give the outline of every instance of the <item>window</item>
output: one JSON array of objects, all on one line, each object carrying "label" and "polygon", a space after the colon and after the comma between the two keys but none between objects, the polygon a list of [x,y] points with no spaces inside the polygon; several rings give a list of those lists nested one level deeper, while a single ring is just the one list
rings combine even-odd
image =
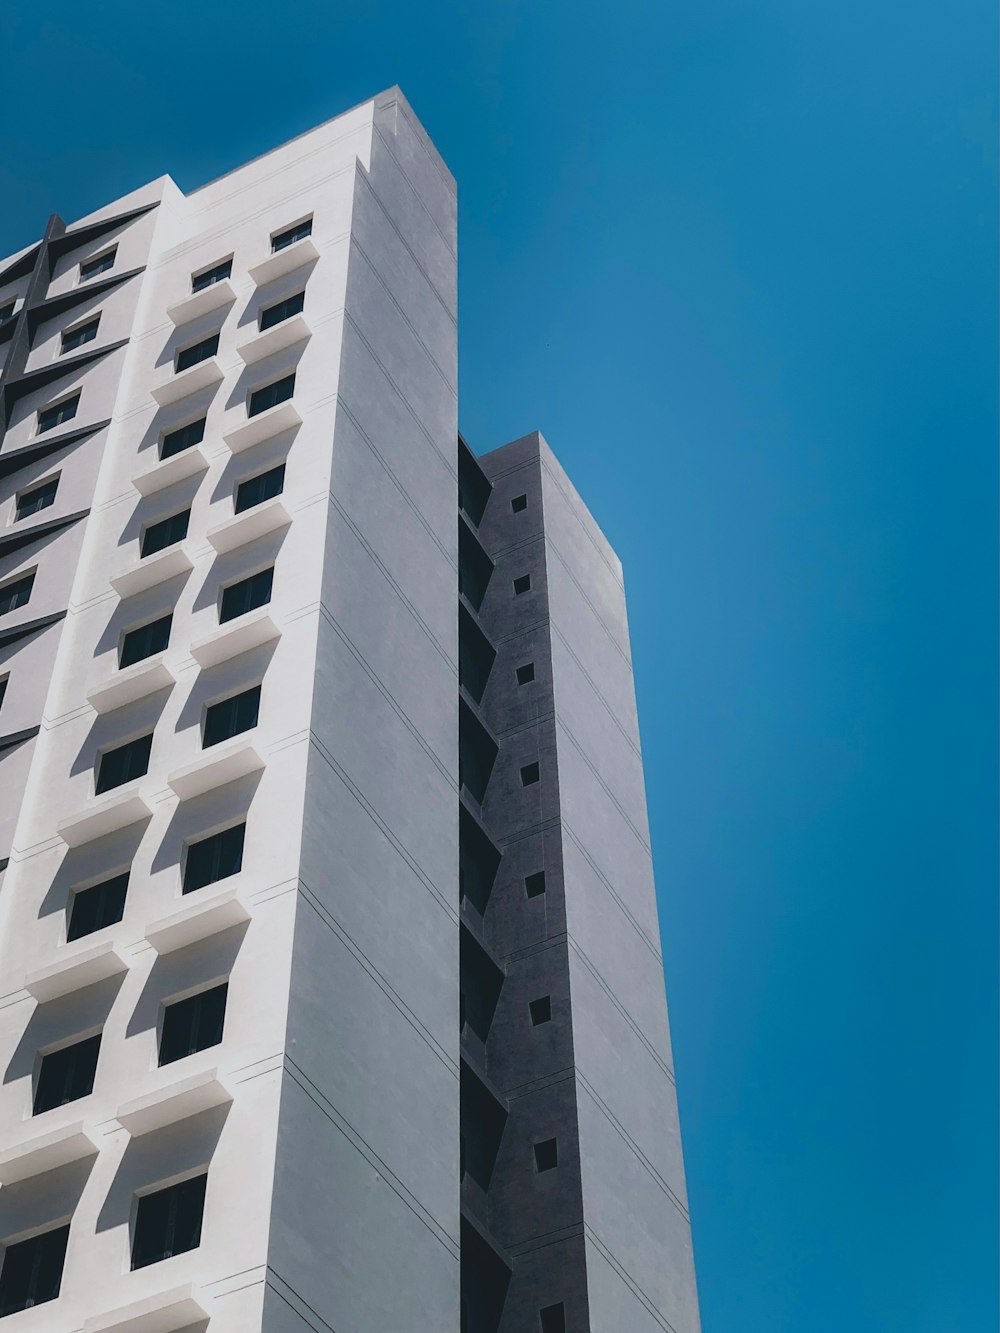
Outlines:
[{"label": "window", "polygon": [[271,247],[272,253],[276,253],[311,235],[313,219],[309,218],[280,233],[272,234],[271,241]]},{"label": "window", "polygon": [[539,1309],[539,1317],[541,1333],[566,1333],[565,1307],[563,1303],[559,1303]]},{"label": "window", "polygon": [[156,553],[183,540],[187,535],[190,512],[189,508],[147,526],[143,529],[140,546],[141,554],[143,558]]},{"label": "window", "polygon": [[536,1026],[548,1023],[551,1019],[551,996],[543,996],[529,1002],[529,1012],[532,1025]]},{"label": "window", "polygon": [[185,860],[182,888],[184,895],[241,872],[242,865],[246,824],[242,823],[188,845]]},{"label": "window", "polygon": [[162,617],[130,630],[124,635],[121,643],[118,668],[123,669],[165,650],[168,645],[172,621],[172,612]]},{"label": "window", "polygon": [[13,318],[16,307],[16,300],[13,300],[0,307],[0,324],[6,323]]},{"label": "window", "polygon": [[223,588],[220,606],[220,623],[225,623],[270,602],[272,592],[274,569],[270,567]]},{"label": "window", "polygon": [[0,677],[0,707],[2,707],[9,681],[9,674]]},{"label": "window", "polygon": [[200,1244],[207,1176],[204,1174],[138,1197],[131,1260],[131,1269],[138,1269],[196,1248]]},{"label": "window", "polygon": [[15,521],[19,521],[52,505],[55,499],[58,486],[58,475],[18,494],[15,503]]},{"label": "window", "polygon": [[180,373],[216,355],[219,343],[219,334],[215,333],[209,337],[181,349],[176,353],[175,362],[175,373]]},{"label": "window", "polygon": [[283,322],[301,312],[304,307],[304,291],[301,291],[261,311],[259,318],[259,327],[262,332]]},{"label": "window", "polygon": [[558,1160],[557,1139],[551,1138],[534,1144],[533,1150],[536,1170],[540,1173],[553,1169],[557,1166]]},{"label": "window", "polygon": [[63,332],[61,338],[61,354],[65,354],[82,346],[96,338],[100,320],[99,316],[86,323],[69,330]]},{"label": "window", "polygon": [[72,898],[67,936],[67,943],[82,938],[112,924],[119,922],[123,916],[130,873],[126,871],[107,880],[76,892]]},{"label": "window", "polygon": [[513,581],[513,590],[515,595],[520,595],[528,591],[531,586],[531,580],[530,575],[523,575]]},{"label": "window", "polygon": [[85,282],[100,274],[109,270],[114,266],[117,250],[115,246],[90,260],[81,263],[79,271],[80,281]]},{"label": "window", "polygon": [[239,513],[256,506],[282,493],[286,465],[283,463],[273,468],[250,478],[238,485],[235,497],[235,512]]},{"label": "window", "polygon": [[204,437],[206,418],[203,417],[166,434],[161,438],[159,459],[164,460],[201,443]]},{"label": "window", "polygon": [[192,277],[192,293],[197,293],[229,278],[232,270],[232,259],[230,258]]},{"label": "window", "polygon": [[35,575],[34,571],[29,573],[0,586],[0,615],[7,613],[22,606],[27,603],[30,597]]},{"label": "window", "polygon": [[39,411],[37,418],[37,433],[44,433],[74,418],[76,414],[80,397],[79,392],[73,396]]},{"label": "window", "polygon": [[70,1225],[66,1224],[5,1247],[0,1275],[0,1318],[56,1299],[59,1294]]},{"label": "window", "polygon": [[258,721],[261,687],[258,685],[211,705],[206,709],[203,730],[203,748],[207,748],[254,728]]},{"label": "window", "polygon": [[34,1116],[89,1095],[93,1088],[101,1040],[101,1035],[97,1034],[43,1055],[39,1071],[33,1106]]},{"label": "window", "polygon": [[295,382],[295,372],[279,380],[254,391],[250,394],[248,409],[248,416],[253,417],[289,399],[293,396]]},{"label": "window", "polygon": [[539,764],[535,762],[520,768],[520,775],[522,786],[526,787],[538,783],[540,775]]},{"label": "window", "polygon": [[535,680],[535,671],[533,662],[529,662],[520,666],[516,670],[517,685],[522,686]]},{"label": "window", "polygon": [[96,795],[111,790],[128,782],[143,776],[147,773],[152,739],[152,733],[101,753],[99,759],[96,786]]},{"label": "window", "polygon": [[228,984],[224,983],[167,1005],[164,1010],[159,1049],[159,1066],[175,1062],[199,1051],[218,1045],[222,1041]]},{"label": "window", "polygon": [[512,498],[511,503],[511,508],[514,513],[518,513],[524,511],[527,507],[527,496],[524,494]]},{"label": "window", "polygon": [[532,874],[525,878],[525,889],[527,898],[534,898],[544,894],[546,890],[545,873],[543,870]]}]

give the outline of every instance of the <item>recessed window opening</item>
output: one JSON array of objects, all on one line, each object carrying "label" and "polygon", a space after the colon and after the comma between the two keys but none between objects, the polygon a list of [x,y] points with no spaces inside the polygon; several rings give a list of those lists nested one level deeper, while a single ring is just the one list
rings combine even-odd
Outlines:
[{"label": "recessed window opening", "polygon": [[208,748],[254,728],[258,723],[261,688],[260,684],[208,706],[205,713],[203,732],[203,748]]},{"label": "recessed window opening", "polygon": [[92,1093],[101,1041],[100,1033],[42,1055],[33,1105],[33,1115],[38,1115],[55,1108],[80,1099]]},{"label": "recessed window opening", "polygon": [[533,898],[540,896],[546,892],[545,871],[539,871],[531,874],[526,877],[524,882],[525,886],[526,897]]},{"label": "recessed window opening", "polygon": [[167,1005],[164,1009],[159,1049],[159,1065],[164,1066],[222,1043],[228,984],[224,982],[215,986]]},{"label": "recessed window opening", "polygon": [[219,623],[225,623],[270,602],[273,584],[274,568],[269,567],[223,588],[220,605]]},{"label": "recessed window opening", "polygon": [[513,590],[515,595],[520,595],[530,590],[531,584],[531,576],[528,574],[516,578],[513,582]]},{"label": "recessed window opening", "polygon": [[248,405],[248,416],[253,417],[292,398],[294,392],[295,376],[294,372],[276,381],[261,387],[250,394]]},{"label": "recessed window opening", "polygon": [[265,331],[289,319],[302,312],[304,308],[304,291],[300,291],[261,311],[259,318],[259,328],[261,332]]},{"label": "recessed window opening", "polygon": [[276,253],[311,235],[312,229],[312,218],[308,218],[281,232],[272,234],[271,241],[271,247],[272,253]]},{"label": "recessed window opening", "polygon": [[159,458],[164,460],[201,443],[204,437],[206,422],[206,418],[202,417],[163,435],[160,445]]},{"label": "recessed window opening", "polygon": [[65,354],[78,348],[96,339],[100,321],[100,315],[72,329],[65,330],[61,336],[60,354]]},{"label": "recessed window opening", "polygon": [[206,1173],[156,1191],[142,1195],[137,1199],[131,1267],[135,1270],[197,1248],[200,1244],[207,1179]]},{"label": "recessed window opening", "polygon": [[232,270],[232,257],[193,276],[191,281],[192,293],[197,293],[229,278]]},{"label": "recessed window opening", "polygon": [[239,873],[242,868],[246,826],[244,822],[189,844],[185,854],[182,892],[187,894]]},{"label": "recessed window opening", "polygon": [[218,350],[220,334],[216,332],[208,337],[181,349],[175,355],[175,373],[180,373],[198,364],[215,356]]},{"label": "recessed window opening", "polygon": [[5,323],[13,318],[16,307],[16,300],[13,300],[1,306],[0,307],[0,324]]},{"label": "recessed window opening", "polygon": [[285,464],[283,463],[242,482],[237,487],[234,504],[235,512],[240,513],[257,506],[282,493],[285,473]]},{"label": "recessed window opening", "polygon": [[81,938],[120,921],[123,916],[130,873],[126,871],[94,885],[77,890],[72,896],[67,934],[67,943]]},{"label": "recessed window opening", "polygon": [[520,768],[520,777],[522,786],[526,787],[535,784],[539,782],[540,774],[539,764],[534,762]]},{"label": "recessed window opening", "polygon": [[96,794],[101,794],[145,775],[148,770],[148,766],[152,740],[152,732],[102,753],[99,758],[96,785]]},{"label": "recessed window opening", "polygon": [[115,262],[118,246],[114,246],[91,259],[80,263],[79,276],[81,282],[87,281],[112,268]]},{"label": "recessed window opening", "polygon": [[172,612],[164,616],[130,630],[123,636],[120,649],[119,668],[124,669],[165,650],[168,646],[172,622]]},{"label": "recessed window opening", "polygon": [[0,707],[2,707],[9,681],[9,673],[0,678]]},{"label": "recessed window opening", "polygon": [[511,503],[511,508],[514,513],[518,513],[524,511],[527,507],[527,498],[526,493],[512,498]]},{"label": "recessed window opening", "polygon": [[179,542],[183,541],[187,534],[190,514],[190,508],[150,524],[143,529],[140,544],[141,558],[145,558]]},{"label": "recessed window opening", "polygon": [[516,668],[516,677],[517,683],[520,687],[535,680],[535,670],[533,662],[529,662]]},{"label": "recessed window opening", "polygon": [[35,577],[35,570],[11,580],[0,586],[0,615],[5,614],[24,605],[29,601]]},{"label": "recessed window opening", "polygon": [[51,506],[54,502],[59,484],[59,477],[55,476],[47,479],[19,493],[16,498],[15,505],[15,521],[20,521]]},{"label": "recessed window opening", "polygon": [[540,1173],[556,1168],[558,1162],[558,1154],[557,1141],[554,1137],[546,1140],[534,1143],[533,1149],[536,1171]]},{"label": "recessed window opening", "polygon": [[56,1299],[59,1294],[70,1227],[68,1223],[5,1247],[0,1275],[0,1318]]},{"label": "recessed window opening", "polygon": [[44,433],[74,418],[76,414],[81,394],[76,394],[48,407],[42,409],[38,412],[36,434]]},{"label": "recessed window opening", "polygon": [[564,1303],[560,1303],[539,1309],[539,1318],[541,1333],[566,1333],[566,1321]]},{"label": "recessed window opening", "polygon": [[551,997],[546,995],[529,1002],[529,1012],[532,1025],[537,1026],[548,1023],[551,1019]]}]

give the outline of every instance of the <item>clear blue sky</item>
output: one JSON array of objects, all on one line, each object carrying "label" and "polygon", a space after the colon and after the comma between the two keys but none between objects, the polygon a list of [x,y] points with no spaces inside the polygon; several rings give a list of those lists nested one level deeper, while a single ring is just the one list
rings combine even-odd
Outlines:
[{"label": "clear blue sky", "polygon": [[166,171],[188,189],[398,81],[461,182],[461,425],[480,451],[541,427],[625,561],[705,1333],[996,1333],[996,399],[995,6],[993,1],[621,0],[607,8],[558,0],[428,4],[93,3],[0,10],[5,126],[0,178],[0,254],[33,241],[53,209],[69,220]]}]

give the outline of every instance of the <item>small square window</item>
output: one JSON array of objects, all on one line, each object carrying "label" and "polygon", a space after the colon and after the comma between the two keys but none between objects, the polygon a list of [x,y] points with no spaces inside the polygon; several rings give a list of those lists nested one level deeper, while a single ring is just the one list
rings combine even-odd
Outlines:
[{"label": "small square window", "polygon": [[14,317],[16,306],[16,299],[0,306],[0,325],[7,322]]},{"label": "small square window", "polygon": [[524,575],[517,578],[513,581],[513,589],[515,595],[520,595],[530,590],[531,584],[531,579],[530,575]]},{"label": "small square window", "polygon": [[202,417],[164,435],[161,440],[159,458],[164,460],[182,452],[201,443],[204,437],[206,422],[206,418]]},{"label": "small square window", "polygon": [[67,934],[67,943],[81,938],[120,921],[123,916],[129,880],[128,871],[76,892],[72,896]]},{"label": "small square window", "polygon": [[525,879],[525,890],[527,898],[534,898],[542,895],[546,892],[545,871],[541,871],[528,875]]},{"label": "small square window", "polygon": [[179,542],[183,541],[187,534],[190,514],[190,508],[169,516],[144,528],[141,536],[140,547],[141,558],[145,558]]},{"label": "small square window", "polygon": [[228,984],[225,982],[165,1006],[159,1048],[159,1065],[163,1066],[222,1043]]},{"label": "small square window", "polygon": [[175,373],[180,373],[198,364],[215,356],[218,350],[219,342],[219,332],[177,351],[175,359]]},{"label": "small square window", "polygon": [[92,1094],[102,1035],[97,1034],[43,1055],[41,1060],[33,1105],[33,1115],[37,1115]]},{"label": "small square window", "polygon": [[0,1318],[56,1299],[59,1295],[70,1226],[66,1224],[5,1247],[0,1272]]},{"label": "small square window", "polygon": [[245,822],[189,844],[186,850],[182,891],[186,894],[241,872],[245,837]]},{"label": "small square window", "polygon": [[137,1202],[131,1260],[131,1268],[135,1270],[197,1248],[200,1244],[207,1176],[203,1174],[141,1196]]},{"label": "small square window", "polygon": [[546,995],[529,1002],[529,1012],[532,1025],[536,1026],[548,1023],[551,1019],[551,997]]},{"label": "small square window", "polygon": [[527,498],[526,493],[512,498],[511,503],[511,508],[514,513],[518,513],[524,511],[527,507]]},{"label": "small square window", "polygon": [[257,506],[282,493],[285,470],[285,463],[281,464],[242,482],[237,487],[234,505],[235,512],[240,513]]},{"label": "small square window", "polygon": [[225,623],[270,602],[273,584],[274,568],[270,567],[223,588],[220,605],[219,623]]},{"label": "small square window", "polygon": [[258,723],[261,686],[258,685],[210,705],[206,710],[203,729],[203,748],[208,748],[254,728]]},{"label": "small square window", "polygon": [[526,787],[535,784],[539,782],[540,774],[539,764],[534,762],[520,768],[520,777],[522,786]]},{"label": "small square window", "polygon": [[51,506],[55,500],[59,482],[58,476],[48,479],[18,494],[15,503],[15,521],[19,521]]},{"label": "small square window", "polygon": [[119,660],[119,669],[124,669],[165,650],[168,646],[172,622],[172,612],[164,616],[128,631],[122,638]]},{"label": "small square window", "polygon": [[533,662],[529,662],[520,666],[516,670],[516,677],[518,685],[522,686],[535,680],[535,670]]},{"label": "small square window", "polygon": [[115,262],[117,251],[117,245],[95,257],[80,264],[79,277],[81,282],[87,281],[112,268]]},{"label": "small square window", "polygon": [[535,1143],[533,1148],[536,1171],[540,1173],[554,1169],[558,1163],[558,1156],[557,1141],[554,1137],[546,1140]]},{"label": "small square window", "polygon": [[96,794],[101,794],[145,775],[148,770],[148,765],[151,749],[152,733],[101,753],[99,758],[96,785]]},{"label": "small square window", "polygon": [[304,291],[301,291],[261,311],[259,318],[259,328],[261,332],[265,331],[289,319],[302,312],[304,308]]},{"label": "small square window", "polygon": [[230,258],[215,265],[197,274],[192,276],[192,293],[197,293],[229,278],[232,270],[232,259]]},{"label": "small square window", "polygon": [[37,434],[44,433],[74,418],[76,414],[81,394],[77,394],[49,407],[39,410],[37,418]]},{"label": "small square window", "polygon": [[539,1309],[539,1318],[541,1333],[566,1333],[565,1307],[563,1303],[559,1303]]},{"label": "small square window", "polygon": [[259,414],[292,398],[294,392],[295,372],[279,380],[253,391],[250,395],[248,405],[248,418]]},{"label": "small square window", "polygon": [[271,241],[271,247],[272,253],[276,253],[311,235],[312,229],[312,219],[309,218],[279,233],[272,234]]},{"label": "small square window", "polygon": [[5,614],[26,604],[29,600],[35,576],[34,570],[0,586],[0,615]]}]

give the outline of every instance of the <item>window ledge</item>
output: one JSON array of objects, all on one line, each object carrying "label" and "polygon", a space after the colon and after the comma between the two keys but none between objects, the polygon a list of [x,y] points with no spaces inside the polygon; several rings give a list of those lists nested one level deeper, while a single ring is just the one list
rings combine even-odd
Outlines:
[{"label": "window ledge", "polygon": [[[168,1077],[147,1094],[123,1104],[117,1112],[117,1118],[133,1137],[141,1136],[205,1111],[231,1102],[234,1097],[214,1067],[178,1078],[175,1066],[165,1066]],[[162,1080],[165,1070],[156,1070]]]},{"label": "window ledge", "polygon": [[167,316],[175,326],[180,326],[222,307],[234,303],[236,299],[236,292],[230,279],[224,279],[188,296],[167,308]]},{"label": "window ledge", "polygon": [[177,1333],[189,1325],[209,1318],[211,1311],[211,1300],[192,1284],[185,1284],[130,1303],[108,1312],[85,1319],[81,1333]]},{"label": "window ledge", "polygon": [[289,399],[248,419],[239,426],[224,435],[224,441],[232,453],[237,453],[254,446],[300,425],[302,419],[292,400]]},{"label": "window ledge", "polygon": [[281,632],[272,619],[268,606],[256,609],[222,625],[211,633],[193,642],[190,649],[191,654],[203,669],[211,667],[251,650],[279,637]]},{"label": "window ledge", "polygon": [[280,496],[276,496],[209,529],[206,535],[209,542],[219,554],[228,552],[290,524],[291,518]]},{"label": "window ledge", "polygon": [[196,761],[172,772],[167,780],[170,787],[181,800],[187,800],[263,769],[264,762],[251,740],[238,737],[233,741],[225,742],[205,750]]},{"label": "window ledge", "polygon": [[253,364],[311,338],[311,331],[302,314],[300,313],[260,333],[237,348],[237,352],[246,364]]},{"label": "window ledge", "polygon": [[93,799],[80,811],[62,820],[57,827],[58,834],[68,846],[74,847],[151,817],[152,811],[137,789],[136,783],[130,783],[105,795]]},{"label": "window ledge", "polygon": [[96,1155],[98,1148],[94,1139],[82,1121],[76,1121],[56,1130],[29,1138],[0,1153],[0,1185],[6,1187],[90,1156]]},{"label": "window ledge", "polygon": [[223,371],[216,356],[204,360],[179,373],[175,373],[168,379],[151,390],[152,396],[161,407],[167,405],[220,382],[224,376]]},{"label": "window ledge", "polygon": [[189,572],[193,567],[193,563],[183,544],[179,543],[147,557],[137,560],[111,578],[111,585],[121,598],[125,598],[152,587],[170,578]]},{"label": "window ledge", "polygon": [[64,946],[68,953],[45,967],[30,973],[25,977],[24,988],[41,1004],[128,971],[128,964],[112,941],[105,941],[97,945],[91,944],[84,948]]},{"label": "window ledge", "polygon": [[249,270],[250,276],[258,286],[263,286],[319,258],[319,252],[311,236],[302,239],[271,255]]},{"label": "window ledge", "polygon": [[174,685],[175,677],[163,660],[161,653],[115,673],[110,680],[101,683],[88,691],[87,700],[98,714],[103,714]]},{"label": "window ledge", "polygon": [[239,885],[224,883],[222,888],[213,892],[206,888],[193,891],[185,897],[180,909],[152,923],[146,928],[146,938],[159,955],[166,954],[250,920],[250,912],[240,897]]},{"label": "window ledge", "polygon": [[132,478],[132,485],[142,496],[147,496],[167,487],[206,471],[209,465],[208,461],[200,446],[193,446],[163,460],[158,460],[152,465]]}]

